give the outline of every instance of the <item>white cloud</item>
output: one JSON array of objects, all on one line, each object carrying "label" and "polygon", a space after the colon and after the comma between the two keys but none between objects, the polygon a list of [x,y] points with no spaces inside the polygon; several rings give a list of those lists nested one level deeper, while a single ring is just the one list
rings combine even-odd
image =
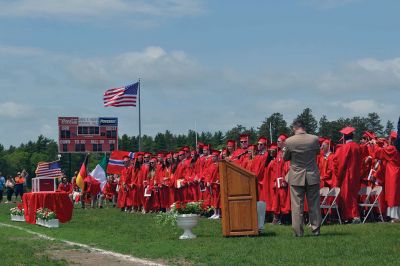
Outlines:
[{"label": "white cloud", "polygon": [[340,7],[359,2],[363,0],[303,0],[308,4],[314,6],[320,9],[331,9]]},{"label": "white cloud", "polygon": [[138,52],[129,52],[121,54],[108,58],[87,59],[77,58],[67,62],[67,69],[71,76],[86,87],[97,88],[106,84],[110,86],[122,86],[121,82],[134,82],[138,77],[142,78],[144,82],[151,85],[156,88],[171,88],[170,91],[176,88],[181,88],[195,82],[199,82],[202,78],[200,73],[203,71],[196,61],[188,57],[184,51],[174,51],[168,52],[160,47],[152,46]]},{"label": "white cloud", "polygon": [[331,106],[336,107],[340,107],[345,109],[351,112],[352,115],[364,115],[368,113],[375,112],[383,114],[392,114],[396,112],[396,106],[392,104],[379,103],[371,99],[357,99],[359,100],[347,101],[338,101],[331,103]]},{"label": "white cloud", "polygon": [[0,45],[0,56],[39,56],[44,54],[44,50],[37,48],[32,47],[14,46]]},{"label": "white cloud", "polygon": [[0,117],[7,118],[15,119],[18,118],[25,118],[32,117],[34,116],[33,112],[33,108],[27,105],[13,102],[3,102],[5,103],[0,103]]},{"label": "white cloud", "polygon": [[390,75],[392,75],[400,80],[400,57],[395,58],[386,60],[379,60],[372,58],[367,58],[359,60],[356,63],[359,67],[369,72],[374,73],[386,73]]},{"label": "white cloud", "polygon": [[11,1],[0,1],[0,16],[9,17],[20,17],[43,18],[51,17],[56,18],[71,19],[71,17],[77,17],[85,19],[91,18],[106,19],[104,18],[140,15],[146,15],[164,17],[169,17],[193,15],[201,13],[203,9],[201,2],[198,0],[151,0],[147,1],[143,0],[70,0],[66,1],[50,0],[15,0]]}]

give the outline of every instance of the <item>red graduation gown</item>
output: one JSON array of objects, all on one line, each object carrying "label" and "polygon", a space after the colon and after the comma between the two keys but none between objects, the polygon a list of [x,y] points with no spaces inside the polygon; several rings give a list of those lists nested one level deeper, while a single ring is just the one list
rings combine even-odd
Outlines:
[{"label": "red graduation gown", "polygon": [[358,207],[358,193],[360,188],[361,166],[362,163],[360,146],[354,142],[348,142],[340,147],[336,152],[334,159],[334,169],[335,173],[338,183],[341,189],[338,202],[340,211],[344,220],[348,220],[356,217],[360,217]]},{"label": "red graduation gown", "polygon": [[395,146],[391,145],[384,148],[377,148],[375,152],[375,158],[384,161],[386,166],[385,171],[384,180],[385,198],[388,207],[400,206],[400,153]]}]

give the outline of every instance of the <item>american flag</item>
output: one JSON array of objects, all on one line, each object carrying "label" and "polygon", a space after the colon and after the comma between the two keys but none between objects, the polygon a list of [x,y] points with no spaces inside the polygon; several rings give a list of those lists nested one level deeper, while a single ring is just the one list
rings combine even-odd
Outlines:
[{"label": "american flag", "polygon": [[36,173],[36,177],[40,177],[44,176],[49,177],[58,177],[62,176],[62,174],[60,166],[59,161],[55,161],[53,162],[39,162],[37,166],[37,168],[35,172]]},{"label": "american flag", "polygon": [[139,82],[123,87],[110,89],[105,92],[103,98],[105,107],[111,106],[116,107],[132,106],[135,107],[136,105],[136,100],[139,87]]}]

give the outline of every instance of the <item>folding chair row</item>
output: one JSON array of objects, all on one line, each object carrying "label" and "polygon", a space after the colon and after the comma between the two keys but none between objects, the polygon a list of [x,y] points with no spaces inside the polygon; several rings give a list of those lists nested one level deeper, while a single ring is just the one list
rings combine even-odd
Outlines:
[{"label": "folding chair row", "polygon": [[379,211],[381,221],[384,222],[383,217],[378,199],[382,191],[382,186],[376,186],[372,189],[371,187],[365,187],[361,188],[358,194],[361,197],[365,197],[365,198],[362,203],[358,203],[359,207],[363,208],[367,208],[367,215],[364,217],[363,222],[364,224],[374,207],[377,207]]},{"label": "folding chair row", "polygon": [[[342,224],[341,219],[341,217],[338,208],[337,202],[336,202],[338,197],[340,193],[340,189],[339,187],[335,187],[331,189],[327,188],[329,187],[324,187],[320,189],[320,196],[324,198],[323,199],[320,205],[321,210],[322,209],[326,209],[328,210],[325,215],[321,223],[321,227],[322,226],[327,217],[330,213],[331,209],[335,209],[339,219],[339,223]],[[333,198],[333,199],[330,203],[328,200],[329,198]]]}]

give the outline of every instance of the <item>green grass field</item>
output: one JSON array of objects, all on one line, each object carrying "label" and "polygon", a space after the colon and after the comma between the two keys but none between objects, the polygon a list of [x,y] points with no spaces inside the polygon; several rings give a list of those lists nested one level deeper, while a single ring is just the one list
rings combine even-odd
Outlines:
[{"label": "green grass field", "polygon": [[[220,221],[201,219],[198,227],[192,230],[199,238],[191,240],[178,240],[181,231],[174,227],[161,227],[155,223],[155,215],[151,214],[144,215],[123,213],[117,209],[75,209],[73,218],[69,223],[61,224],[59,229],[49,229],[24,223],[11,222],[8,211],[12,204],[0,204],[0,222],[20,226],[55,238],[77,242],[141,258],[145,258],[175,265],[311,265],[362,265],[371,264],[398,265],[400,254],[400,224],[375,223],[356,225],[333,225],[323,227],[319,237],[306,236],[302,238],[293,238],[290,226],[276,225],[266,225],[266,235],[255,237],[246,237],[226,238],[222,236]],[[10,228],[0,227],[2,233],[0,254],[7,263],[1,265],[24,265],[28,260],[33,260],[35,265],[44,265],[65,264],[65,261],[53,261],[39,252],[43,248],[49,247],[52,241],[47,241],[34,238],[28,241],[23,240],[29,237],[26,233]]]}]

